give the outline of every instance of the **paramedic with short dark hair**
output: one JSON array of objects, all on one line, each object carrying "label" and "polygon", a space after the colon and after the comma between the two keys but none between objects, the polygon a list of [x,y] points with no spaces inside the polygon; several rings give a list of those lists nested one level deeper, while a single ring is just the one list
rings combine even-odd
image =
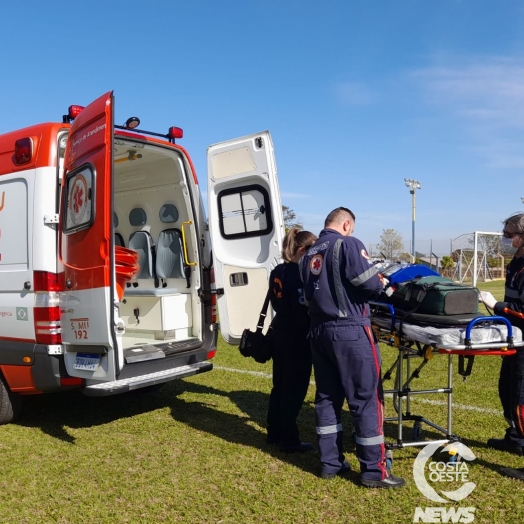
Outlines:
[{"label": "paramedic with short dark hair", "polygon": [[[506,268],[505,292],[504,301],[498,302],[490,292],[480,291],[480,300],[496,314],[506,317],[512,324],[524,331],[524,213],[519,213],[511,216],[504,221],[502,247],[506,254],[515,255]],[[499,380],[499,395],[503,409],[504,415],[510,426],[506,430],[504,438],[490,438],[487,443],[489,447],[523,456],[524,438],[524,354],[523,348],[517,348],[517,354],[502,358]],[[524,481],[524,469],[503,468],[502,470],[506,475]]]},{"label": "paramedic with short dark hair", "polygon": [[302,259],[301,272],[311,320],[310,340],[316,385],[315,407],[321,464],[321,477],[327,479],[346,473],[350,468],[349,463],[344,460],[341,415],[344,398],[348,401],[356,435],[356,452],[360,463],[361,481],[367,487],[395,488],[405,485],[404,480],[391,474],[386,465],[385,448],[383,429],[383,393],[381,383],[380,354],[372,333],[368,300],[371,295],[381,293],[383,285],[375,267],[371,265],[365,248],[361,241],[351,236],[354,229],[355,215],[347,208],[339,207],[329,214],[319,238]]}]

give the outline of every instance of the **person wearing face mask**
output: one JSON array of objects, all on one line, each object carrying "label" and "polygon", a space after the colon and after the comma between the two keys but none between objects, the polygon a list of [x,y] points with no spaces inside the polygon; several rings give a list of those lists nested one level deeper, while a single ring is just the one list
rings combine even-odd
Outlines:
[{"label": "person wearing face mask", "polygon": [[361,482],[365,487],[396,488],[405,485],[404,479],[392,475],[386,463],[383,418],[384,401],[381,380],[381,358],[371,327],[368,299],[383,292],[383,284],[376,267],[371,264],[363,242],[352,236],[356,216],[348,208],[340,207],[329,213],[318,239],[302,258],[300,269],[311,320],[310,341],[316,385],[315,408],[321,465],[320,478],[330,479],[347,473],[350,469],[349,463],[344,460],[341,415],[344,398],[348,402],[355,430],[356,451],[360,464]]},{"label": "person wearing face mask", "polygon": [[[504,221],[502,247],[505,253],[514,256],[506,269],[505,292],[504,301],[497,301],[490,292],[480,291],[479,296],[480,300],[497,315],[505,317],[515,326],[524,331],[524,213],[519,213],[511,216]],[[504,415],[509,425],[503,438],[490,438],[487,443],[492,448],[505,451],[522,456],[524,447],[524,351],[519,349],[516,354],[502,359],[498,388]],[[503,473],[519,480],[524,480],[524,469],[503,468]]]}]

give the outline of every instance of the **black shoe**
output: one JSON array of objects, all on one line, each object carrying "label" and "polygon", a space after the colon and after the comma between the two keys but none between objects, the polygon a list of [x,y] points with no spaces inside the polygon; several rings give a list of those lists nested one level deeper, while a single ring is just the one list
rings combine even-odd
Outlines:
[{"label": "black shoe", "polygon": [[378,480],[362,478],[361,479],[362,484],[367,487],[376,488],[397,488],[401,487],[405,485],[405,479],[390,474],[390,476],[382,480]]},{"label": "black shoe", "polygon": [[347,474],[351,471],[351,467],[349,463],[350,462],[344,461],[340,469],[335,473],[321,473],[320,476],[322,479],[331,480],[335,478],[337,476],[344,476]]},{"label": "black shoe", "polygon": [[524,481],[524,468],[520,469],[508,468],[502,468],[501,471],[504,474],[512,478]]},{"label": "black shoe", "polygon": [[509,439],[505,438],[498,439],[496,438],[492,438],[487,441],[488,447],[498,450],[503,451],[521,456],[523,455],[523,451],[522,447],[519,443]]},{"label": "black shoe", "polygon": [[280,451],[288,453],[301,452],[306,452],[312,450],[313,448],[312,444],[304,442],[297,443],[299,444],[288,446],[290,445],[281,445],[280,447]]}]

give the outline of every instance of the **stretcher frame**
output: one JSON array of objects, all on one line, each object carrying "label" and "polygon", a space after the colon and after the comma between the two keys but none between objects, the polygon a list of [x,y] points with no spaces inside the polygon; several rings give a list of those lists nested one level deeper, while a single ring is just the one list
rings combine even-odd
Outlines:
[{"label": "stretcher frame", "polygon": [[[396,416],[385,417],[384,422],[397,422],[397,433],[396,442],[386,442],[387,458],[390,464],[393,457],[393,450],[408,447],[422,447],[432,443],[443,446],[455,442],[460,442],[460,437],[454,434],[452,428],[453,370],[453,355],[459,355],[459,373],[465,378],[470,374],[474,356],[509,356],[516,353],[516,347],[524,346],[524,341],[515,343],[513,339],[513,329],[509,321],[503,317],[494,316],[490,317],[479,316],[471,320],[466,327],[464,344],[445,345],[428,343],[409,338],[400,330],[395,311],[391,304],[370,301],[373,313],[371,317],[373,330],[379,342],[396,349],[398,353],[396,360],[383,375],[382,383],[391,380],[393,374],[393,389],[384,389],[384,394],[392,394]],[[412,395],[447,394],[446,427],[441,426],[421,415],[413,414],[411,410]],[[444,354],[447,359],[447,382],[444,386],[433,389],[412,389],[412,383],[436,354]],[[471,343],[471,331],[478,323],[503,322],[508,329],[506,341],[498,343]],[[421,440],[422,424],[425,424],[443,435],[441,439]],[[404,425],[405,421],[413,421],[412,440],[404,440]],[[379,325],[376,320],[381,311],[388,312],[385,316],[390,322],[389,327],[385,328],[384,321]],[[423,358],[418,366],[414,367],[411,361],[415,358]],[[452,456],[452,460],[459,457]],[[466,360],[467,366],[463,367]]]}]

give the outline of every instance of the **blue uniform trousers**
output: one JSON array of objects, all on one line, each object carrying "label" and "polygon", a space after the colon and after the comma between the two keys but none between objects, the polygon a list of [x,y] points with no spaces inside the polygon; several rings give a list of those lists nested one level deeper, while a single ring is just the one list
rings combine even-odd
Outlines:
[{"label": "blue uniform trousers", "polygon": [[517,354],[502,358],[501,368],[498,385],[499,391],[499,395],[504,412],[504,416],[510,425],[507,429],[505,438],[524,446],[524,350],[519,349]]},{"label": "blue uniform trousers", "polygon": [[312,325],[310,333],[310,340],[317,393],[316,391],[315,405],[322,473],[335,473],[341,469],[343,461],[341,413],[344,399],[347,399],[354,424],[356,435],[356,450],[363,478],[381,480],[389,476],[385,460],[385,450],[383,430],[383,393],[381,384],[380,357],[370,326],[366,321],[356,323],[348,320],[335,320]]}]

